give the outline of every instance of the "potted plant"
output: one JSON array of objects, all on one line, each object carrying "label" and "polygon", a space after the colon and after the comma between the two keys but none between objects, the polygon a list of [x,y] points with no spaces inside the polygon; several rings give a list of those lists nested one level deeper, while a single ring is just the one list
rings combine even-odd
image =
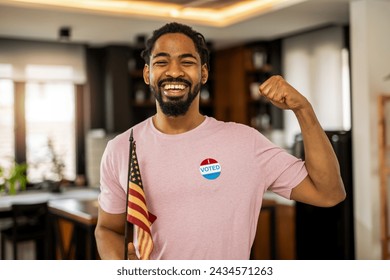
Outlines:
[{"label": "potted plant", "polygon": [[25,163],[20,163],[14,162],[14,164],[9,173],[9,177],[5,177],[5,189],[8,190],[8,194],[14,195],[19,190],[24,190],[26,189],[27,181],[26,170],[27,172],[27,164]]},{"label": "potted plant", "polygon": [[54,180],[48,181],[49,185],[49,189],[53,192],[61,192],[61,186],[63,183],[64,177],[64,173],[65,165],[61,157],[56,153],[52,139],[49,138],[48,141],[49,157],[51,160],[52,168],[51,166],[51,171],[54,176]]},{"label": "potted plant", "polygon": [[4,170],[0,165],[0,194],[5,192],[5,181],[4,174]]}]

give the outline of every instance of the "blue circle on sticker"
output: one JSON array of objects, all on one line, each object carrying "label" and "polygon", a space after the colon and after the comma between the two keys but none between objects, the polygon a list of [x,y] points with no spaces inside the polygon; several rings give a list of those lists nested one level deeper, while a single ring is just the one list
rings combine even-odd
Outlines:
[{"label": "blue circle on sticker", "polygon": [[207,179],[209,180],[213,180],[219,177],[221,173],[221,165],[216,160],[211,158],[207,158],[201,162],[199,169],[202,176]]}]

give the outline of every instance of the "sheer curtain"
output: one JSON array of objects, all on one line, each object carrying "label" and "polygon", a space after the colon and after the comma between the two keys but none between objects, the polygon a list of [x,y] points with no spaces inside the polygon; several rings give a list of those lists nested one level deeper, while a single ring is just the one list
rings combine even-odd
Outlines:
[{"label": "sheer curtain", "polygon": [[[351,121],[350,117],[351,111],[349,80],[349,72],[348,51],[345,47],[345,34],[344,27],[340,26],[334,26],[290,37],[283,40],[282,46],[283,58],[282,57],[284,75],[287,81],[300,91],[311,102],[322,125],[325,130],[349,130],[351,127]],[[291,147],[294,141],[294,136],[300,132],[299,124],[291,111],[285,111],[285,131],[287,146]]]}]

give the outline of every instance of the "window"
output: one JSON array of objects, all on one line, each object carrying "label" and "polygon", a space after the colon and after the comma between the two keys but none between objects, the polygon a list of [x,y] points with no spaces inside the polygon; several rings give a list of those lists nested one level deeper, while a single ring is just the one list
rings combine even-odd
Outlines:
[{"label": "window", "polygon": [[26,131],[26,157],[28,165],[28,178],[30,182],[40,182],[44,180],[59,180],[64,178],[74,180],[76,171],[75,166],[75,103],[74,84],[67,82],[27,82],[26,87],[25,109]]},{"label": "window", "polygon": [[13,162],[15,149],[14,132],[14,93],[13,82],[8,79],[0,79],[0,133],[1,137],[0,146],[0,166],[6,170],[8,170]]}]

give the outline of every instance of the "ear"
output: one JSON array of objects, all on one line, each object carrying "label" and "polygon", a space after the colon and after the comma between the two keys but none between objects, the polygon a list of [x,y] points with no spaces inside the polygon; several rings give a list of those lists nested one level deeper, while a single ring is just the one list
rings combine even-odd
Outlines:
[{"label": "ear", "polygon": [[209,73],[208,69],[207,64],[204,64],[201,69],[201,82],[203,85],[207,82]]},{"label": "ear", "polygon": [[147,64],[145,64],[143,70],[143,77],[144,81],[148,86],[150,83],[149,75],[150,73],[149,65]]}]

